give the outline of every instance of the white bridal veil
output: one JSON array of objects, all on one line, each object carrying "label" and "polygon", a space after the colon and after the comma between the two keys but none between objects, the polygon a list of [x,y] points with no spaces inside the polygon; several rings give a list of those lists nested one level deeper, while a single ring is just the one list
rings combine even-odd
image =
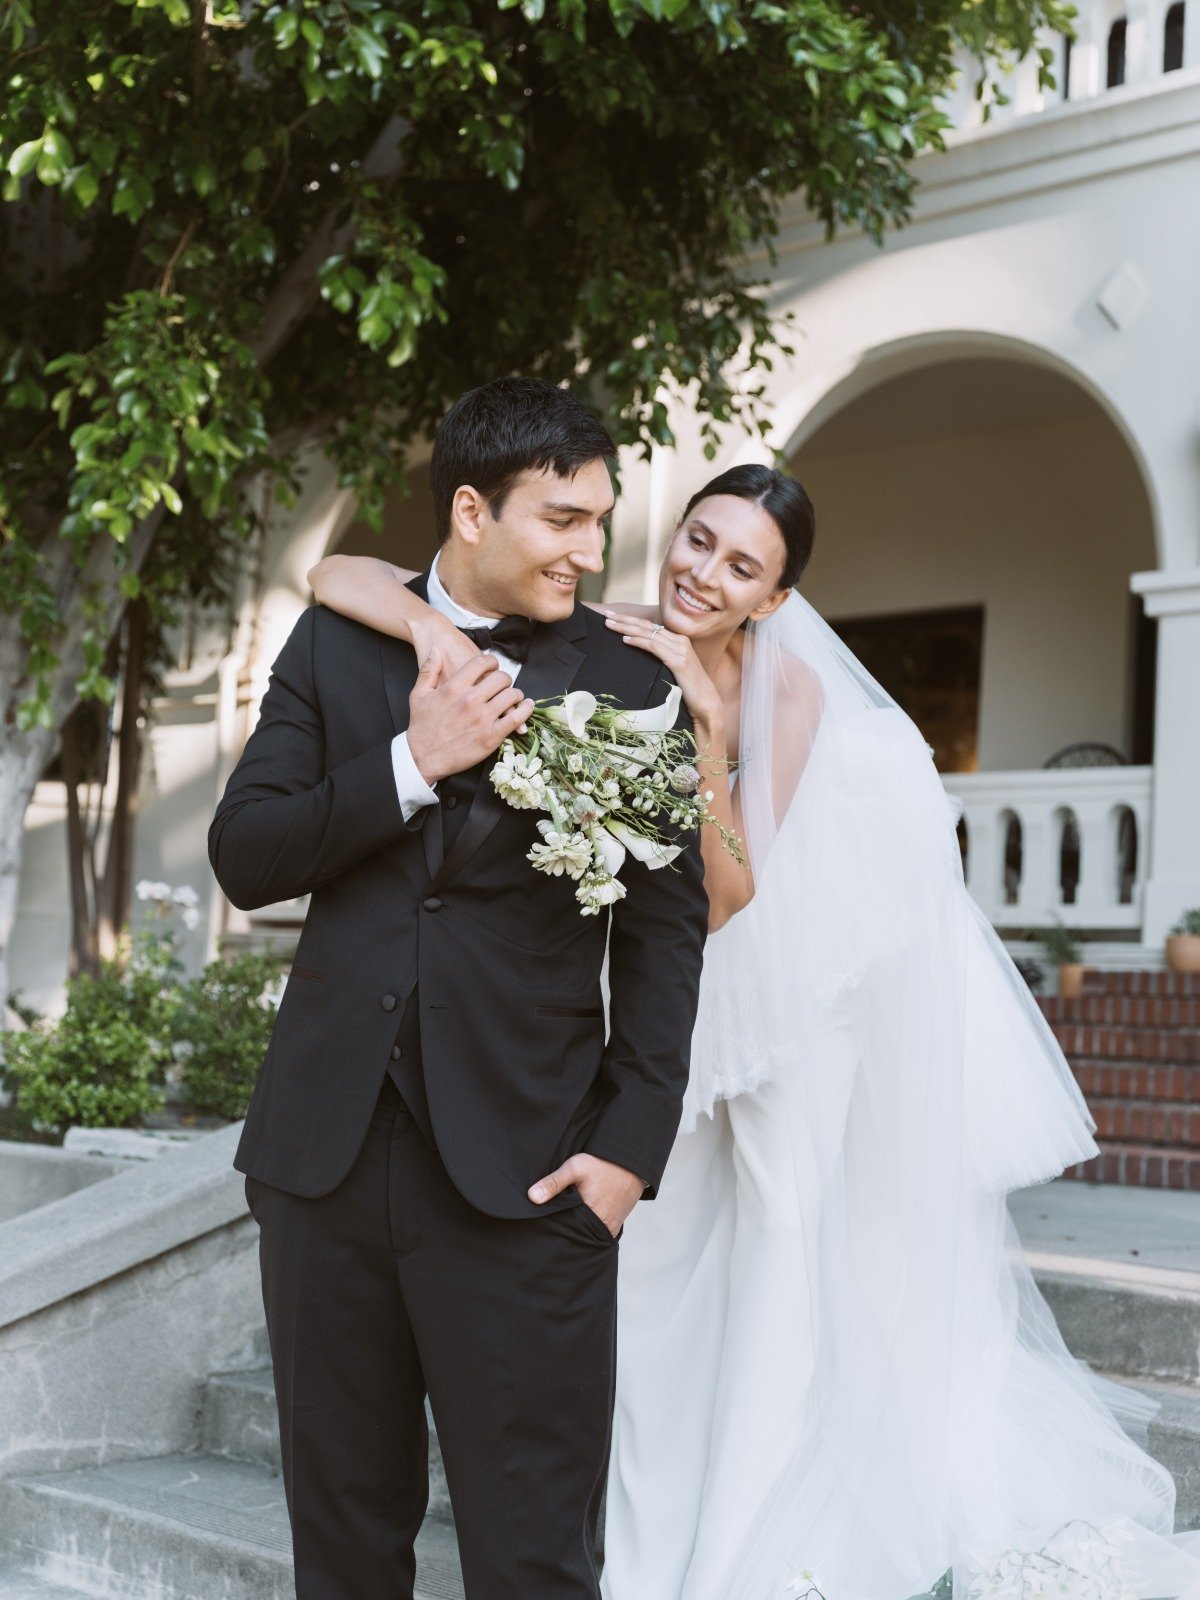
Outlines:
[{"label": "white bridal veil", "polygon": [[[1092,1119],[1056,1042],[1002,944],[964,887],[955,816],[920,732],[804,599],[794,593],[770,620],[750,627],[744,666],[739,794],[758,894],[751,906],[710,939],[684,1124],[767,1078],[776,1082],[791,1135],[804,1234],[795,1269],[807,1275],[810,1326],[795,1329],[796,1360],[812,1364],[806,1409],[788,1461],[748,1535],[730,1600],[773,1600],[819,1592],[831,1600],[907,1600],[953,1570],[956,1596],[1023,1599],[1060,1594],[1106,1600],[1196,1593],[1200,1559],[1196,1536],[1171,1536],[1175,1490],[1170,1475],[1129,1440],[1067,1349],[1026,1265],[1005,1205],[1007,1191],[1047,1179],[1095,1153]],[[852,1071],[828,1072],[836,1038],[843,1059],[850,1039]]]}]

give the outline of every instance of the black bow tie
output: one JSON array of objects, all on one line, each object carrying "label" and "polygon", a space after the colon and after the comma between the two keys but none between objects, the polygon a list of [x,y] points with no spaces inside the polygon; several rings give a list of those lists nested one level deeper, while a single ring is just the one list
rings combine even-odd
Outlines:
[{"label": "black bow tie", "polygon": [[490,627],[479,625],[460,629],[484,651],[498,651],[509,658],[523,663],[526,659],[536,622],[526,616],[506,616]]}]

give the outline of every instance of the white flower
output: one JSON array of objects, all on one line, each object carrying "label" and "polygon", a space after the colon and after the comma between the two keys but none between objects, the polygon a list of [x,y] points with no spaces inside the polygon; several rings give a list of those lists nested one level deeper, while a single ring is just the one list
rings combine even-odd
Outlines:
[{"label": "white flower", "polygon": [[198,909],[192,906],[186,906],[181,915],[181,919],[188,930],[194,930],[199,926],[202,919]]},{"label": "white flower", "polygon": [[172,900],[177,904],[187,907],[196,907],[199,903],[199,896],[196,890],[191,886],[183,885],[174,889],[171,894]]},{"label": "white flower", "polygon": [[135,892],[139,899],[147,899],[157,901],[169,901],[172,896],[171,888],[166,882],[143,879],[135,887]]},{"label": "white flower", "polygon": [[660,707],[620,711],[614,719],[619,727],[629,731],[648,732],[661,732],[673,728],[677,717],[681,696],[679,685],[673,685],[666,699]]},{"label": "white flower", "polygon": [[668,864],[681,852],[682,846],[664,845],[654,839],[638,834],[620,822],[609,820],[604,827],[639,861],[654,871]]},{"label": "white flower", "polygon": [[596,710],[598,702],[595,696],[586,691],[580,690],[566,695],[560,705],[547,706],[542,708],[544,714],[554,721],[565,723],[573,734],[579,738],[584,737],[586,725]]},{"label": "white flower", "polygon": [[499,759],[492,769],[491,778],[493,786],[505,801],[517,809],[541,809],[545,800],[545,778],[542,772],[543,764],[539,756],[525,756],[506,741]]},{"label": "white flower", "polygon": [[582,833],[565,834],[557,831],[550,822],[540,821],[537,826],[543,837],[544,843],[533,845],[526,855],[536,869],[553,876],[566,875],[576,880],[580,879],[592,864],[593,851],[591,841]]},{"label": "white flower", "polygon": [[612,876],[618,873],[625,860],[626,852],[625,846],[618,841],[607,826],[593,832],[593,842],[600,857],[605,871]]},{"label": "white flower", "polygon": [[576,891],[576,898],[582,906],[582,915],[597,915],[601,909],[625,897],[626,891],[624,884],[614,877],[596,873],[589,873],[582,881]]}]

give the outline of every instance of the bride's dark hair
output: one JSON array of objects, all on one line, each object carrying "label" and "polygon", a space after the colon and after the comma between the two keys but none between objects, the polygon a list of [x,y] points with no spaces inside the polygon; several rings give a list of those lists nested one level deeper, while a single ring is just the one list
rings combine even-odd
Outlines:
[{"label": "bride's dark hair", "polygon": [[815,512],[808,494],[797,480],[778,469],[759,464],[745,464],[728,469],[703,486],[689,501],[679,522],[684,522],[698,503],[711,496],[730,495],[761,506],[775,521],[785,545],[785,559],[779,587],[790,589],[796,585],[811,556],[815,537]]}]

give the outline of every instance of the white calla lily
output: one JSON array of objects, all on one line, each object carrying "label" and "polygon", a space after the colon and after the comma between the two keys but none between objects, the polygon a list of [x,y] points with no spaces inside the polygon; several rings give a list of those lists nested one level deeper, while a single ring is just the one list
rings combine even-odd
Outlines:
[{"label": "white calla lily", "polygon": [[587,691],[579,690],[566,695],[560,705],[547,706],[542,708],[544,714],[553,721],[565,724],[578,739],[584,737],[586,725],[596,710],[598,703],[596,697]]},{"label": "white calla lily", "polygon": [[681,851],[682,846],[664,845],[653,839],[635,833],[624,824],[610,820],[605,827],[634,858],[652,870],[656,870],[670,863]]},{"label": "white calla lily", "polygon": [[631,731],[644,732],[661,732],[673,728],[677,718],[681,695],[679,685],[673,685],[662,705],[638,710],[623,710],[618,713],[616,720],[621,728]]},{"label": "white calla lily", "polygon": [[626,847],[613,836],[612,825],[608,824],[604,828],[598,829],[594,835],[594,841],[603,863],[604,869],[614,877],[620,870],[624,862],[626,854]]}]

